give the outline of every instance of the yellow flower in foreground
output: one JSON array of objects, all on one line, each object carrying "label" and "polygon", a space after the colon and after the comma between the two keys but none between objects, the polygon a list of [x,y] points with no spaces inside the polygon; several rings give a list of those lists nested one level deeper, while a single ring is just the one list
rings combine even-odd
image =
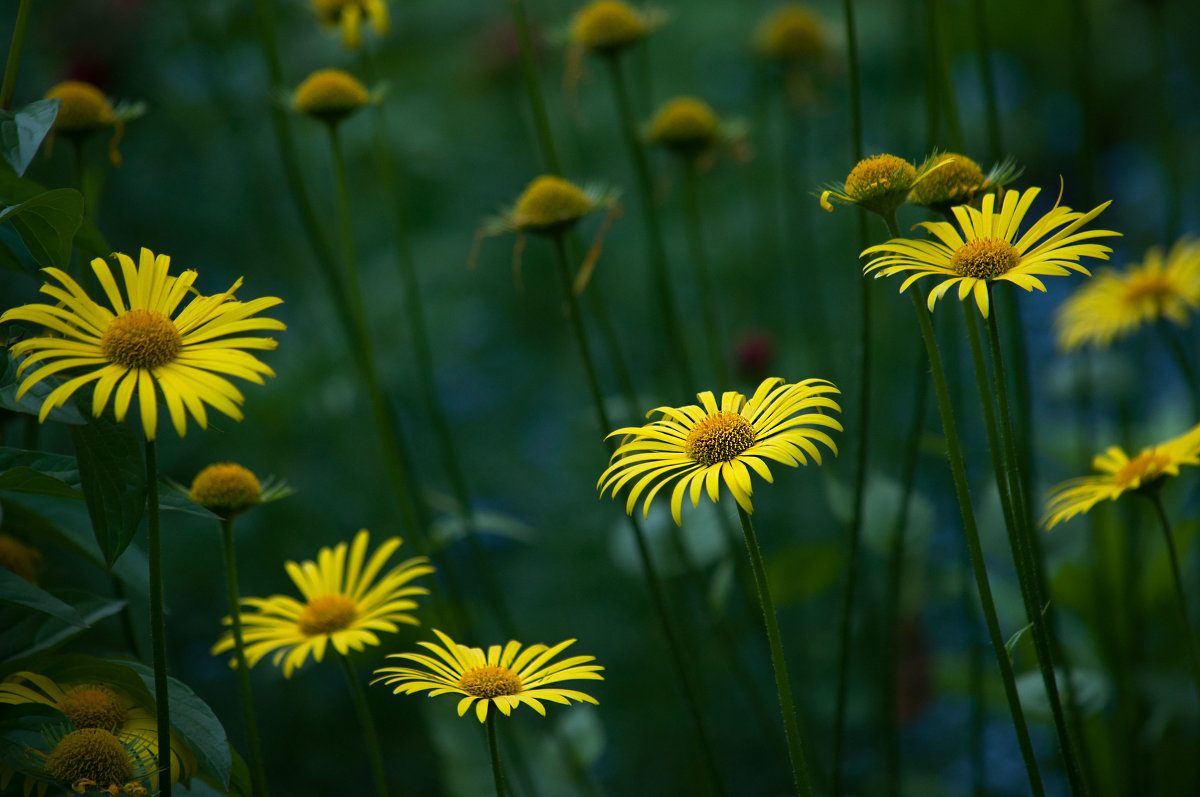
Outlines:
[{"label": "yellow flower in foreground", "polygon": [[[154,705],[144,706],[120,689],[104,684],[81,682],[57,682],[51,678],[31,671],[19,671],[8,676],[0,685],[0,704],[18,705],[37,704],[49,706],[62,712],[73,728],[81,731],[93,729],[109,732],[129,748],[145,749],[147,761],[157,761],[158,747],[157,723]],[[198,761],[190,750],[173,731],[171,737],[171,781],[187,780],[197,771]]]},{"label": "yellow flower in foreground", "polygon": [[1018,228],[1041,189],[1034,187],[1022,192],[1006,190],[1000,210],[995,212],[995,195],[984,196],[981,209],[959,205],[952,209],[962,233],[948,222],[923,222],[919,225],[935,235],[940,241],[897,239],[864,250],[861,256],[877,254],[864,268],[864,273],[876,272],[876,278],[911,272],[900,286],[901,293],[922,276],[945,277],[929,292],[928,307],[932,311],[938,299],[957,284],[960,301],[972,293],[983,317],[988,317],[990,304],[988,285],[1001,279],[1028,290],[1046,291],[1038,275],[1068,275],[1071,270],[1090,276],[1090,272],[1077,262],[1084,256],[1107,260],[1110,247],[1083,241],[1121,234],[1107,230],[1079,230],[1111,204],[1106,202],[1084,214],[1057,203],[1018,239]]},{"label": "yellow flower in foreground", "polygon": [[768,459],[790,466],[807,464],[807,456],[821,464],[821,453],[814,441],[821,443],[836,455],[838,449],[830,436],[816,426],[842,431],[842,425],[823,410],[841,411],[839,405],[826,395],[839,392],[830,381],[812,379],[785,385],[779,377],[764,379],[748,402],[744,395],[732,391],[723,393],[719,407],[712,392],[696,394],[702,406],[660,407],[647,414],[659,413],[661,417],[641,427],[618,428],[607,436],[630,435],[616,450],[597,484],[601,496],[609,489],[614,497],[624,487],[632,483],[625,510],[630,515],[640,495],[649,488],[643,506],[645,516],[656,493],[678,477],[670,503],[675,522],[681,525],[681,503],[689,486],[692,505],[696,506],[705,488],[711,501],[717,501],[722,479],[745,512],[752,513],[750,469],[771,483]]},{"label": "yellow flower in foreground", "polygon": [[175,312],[191,289],[197,273],[191,269],[176,277],[169,276],[170,257],[142,249],[138,265],[125,254],[115,254],[126,286],[123,295],[105,259],[97,258],[90,264],[113,309],[94,302],[72,277],[55,267],[43,270],[63,286],[44,284],[40,290],[56,300],[57,304],[30,304],[7,310],[0,321],[25,321],[43,326],[55,335],[27,338],[10,347],[13,355],[27,355],[18,367],[18,377],[35,367],[18,388],[17,399],[41,380],[64,371],[80,372],[51,391],[39,411],[40,422],[84,385],[96,382],[91,402],[93,414],[99,417],[112,397],[117,421],[123,421],[136,391],[147,440],[154,440],[158,418],[157,397],[161,394],[178,435],[184,436],[188,414],[204,429],[207,425],[206,404],[239,421],[243,396],[223,375],[236,376],[259,384],[274,371],[245,350],[273,350],[278,344],[270,337],[226,337],[256,330],[282,330],[286,326],[277,320],[254,317],[257,312],[282,303],[280,298],[266,297],[246,302],[233,299],[243,280],[239,278],[226,292],[212,296],[195,296],[181,311]]},{"label": "yellow flower in foreground", "polygon": [[443,644],[420,642],[433,656],[416,653],[389,654],[388,658],[405,659],[428,668],[386,667],[375,670],[377,677],[372,682],[395,686],[393,693],[412,694],[428,690],[431,697],[443,694],[459,694],[458,715],[463,716],[474,703],[476,716],[481,723],[487,719],[489,706],[493,704],[506,716],[523,702],[545,717],[544,700],[567,705],[573,700],[598,704],[594,698],[582,692],[550,686],[567,680],[604,680],[599,673],[604,667],[587,663],[595,660],[593,656],[578,656],[554,662],[553,658],[576,641],[571,639],[550,647],[540,643],[522,649],[521,643],[511,640],[502,648],[498,645],[490,646],[486,652],[454,642],[449,636],[437,629],[433,629]]},{"label": "yellow flower in foreground", "polygon": [[355,50],[360,48],[362,44],[361,28],[364,21],[368,22],[377,34],[382,35],[387,33],[390,27],[389,14],[385,0],[311,0],[312,5],[324,27],[340,29],[344,46],[348,49]]},{"label": "yellow flower in foreground", "polygon": [[[376,632],[397,633],[397,623],[419,625],[419,621],[408,612],[419,605],[411,597],[429,594],[427,588],[409,585],[412,580],[435,571],[424,556],[409,558],[379,577],[380,570],[403,542],[398,536],[387,539],[364,564],[370,533],[361,529],[348,547],[346,542],[319,550],[317,561],[287,562],[285,568],[306,602],[281,594],[266,598],[243,598],[242,605],[258,611],[242,613],[247,665],[252,667],[267,654],[274,652],[272,664],[282,666],[285,677],[304,664],[309,654],[320,663],[328,643],[341,654],[380,643]],[[232,632],[226,632],[211,651],[216,655],[234,648]]]},{"label": "yellow flower in foreground", "polygon": [[1105,348],[1116,338],[1129,334],[1144,326],[1166,319],[1180,326],[1186,326],[1193,312],[1200,307],[1200,240],[1185,238],[1178,241],[1165,256],[1159,246],[1147,250],[1143,262],[1122,272],[1105,270],[1079,288],[1059,308],[1055,321],[1060,349],[1071,350],[1088,344]]},{"label": "yellow flower in foreground", "polygon": [[1119,447],[1113,446],[1094,458],[1093,467],[1102,473],[1069,480],[1054,487],[1049,493],[1046,514],[1042,523],[1048,529],[1079,514],[1085,513],[1102,500],[1115,500],[1126,491],[1153,488],[1161,484],[1165,477],[1178,475],[1181,465],[1200,465],[1200,424],[1182,435],[1153,447],[1144,449],[1135,457],[1131,458]]}]

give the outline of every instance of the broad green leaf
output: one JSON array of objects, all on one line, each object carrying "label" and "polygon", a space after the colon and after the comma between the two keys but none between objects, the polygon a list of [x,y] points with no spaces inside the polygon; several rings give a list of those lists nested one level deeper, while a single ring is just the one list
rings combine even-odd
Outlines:
[{"label": "broad green leaf", "polygon": [[74,608],[46,591],[4,568],[0,568],[0,602],[23,607],[52,616],[80,628],[86,628],[87,624]]},{"label": "broad green leaf", "polygon": [[60,101],[56,99],[44,99],[33,102],[14,112],[0,110],[0,155],[11,165],[17,177],[22,177],[56,119],[60,106]]},{"label": "broad green leaf", "polygon": [[[0,626],[6,630],[0,636],[0,661],[10,661],[27,658],[36,654],[50,650],[83,632],[85,628],[65,623],[59,619],[40,614],[23,613],[10,622],[7,617],[0,619]],[[119,611],[126,605],[126,601],[98,597],[80,590],[59,590],[56,596],[72,606],[88,627]]]},{"label": "broad green leaf", "polygon": [[[172,728],[178,733],[196,756],[202,769],[211,774],[223,788],[229,788],[233,771],[232,755],[223,726],[206,703],[193,693],[191,689],[178,680],[168,677],[168,690],[171,709]],[[151,668],[136,662],[128,662],[127,666],[139,673],[149,690],[154,691],[154,674]]]},{"label": "broad green leaf", "polygon": [[840,577],[843,559],[843,546],[833,543],[815,543],[807,545],[792,547],[770,556],[766,561],[767,578],[773,600],[778,605],[805,600],[832,587]]},{"label": "broad green leaf", "polygon": [[64,188],[51,190],[0,212],[0,222],[10,221],[35,260],[43,267],[67,268],[75,235],[83,219],[84,203],[82,195],[77,190]]},{"label": "broad green leaf", "polygon": [[[0,356],[4,358],[5,366],[3,374],[0,378],[0,408],[29,415],[37,416],[47,395],[57,386],[53,381],[43,381],[34,385],[18,400],[16,396],[20,384],[16,374],[18,364],[7,356],[7,352],[2,352]],[[52,409],[47,416],[49,420],[74,425],[85,423],[84,417],[72,402]]]},{"label": "broad green leaf", "polygon": [[215,795],[227,795],[231,797],[252,797],[253,790],[247,765],[242,757],[230,746],[233,763],[233,773],[228,787],[224,787],[219,784],[216,778],[206,772],[201,772],[192,782],[189,787],[189,797],[211,797]]},{"label": "broad green leaf", "polygon": [[[47,192],[46,188],[35,181],[23,177],[19,177],[11,170],[0,168],[0,205],[17,205]],[[82,253],[94,257],[107,257],[112,251],[106,240],[90,221],[85,218],[80,223],[73,242]]]},{"label": "broad green leaf", "polygon": [[82,497],[78,491],[59,480],[28,467],[16,467],[0,473],[0,490],[59,497],[71,499],[78,499]]},{"label": "broad green leaf", "polygon": [[98,544],[110,568],[130,543],[145,511],[147,487],[143,456],[137,434],[128,426],[103,416],[92,419],[87,425],[71,427],[71,438],[76,451],[82,488]]}]

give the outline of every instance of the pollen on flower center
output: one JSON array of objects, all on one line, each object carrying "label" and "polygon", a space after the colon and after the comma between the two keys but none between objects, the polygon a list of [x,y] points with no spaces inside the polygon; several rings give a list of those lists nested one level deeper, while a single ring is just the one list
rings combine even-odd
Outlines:
[{"label": "pollen on flower center", "polygon": [[190,488],[190,496],[194,502],[223,517],[231,517],[255,505],[261,499],[262,489],[257,477],[248,469],[235,463],[217,463],[207,467],[196,476]]},{"label": "pollen on flower center", "polygon": [[84,684],[76,687],[67,692],[57,705],[77,729],[97,728],[110,731],[121,726],[126,720],[128,715],[119,698],[112,690],[105,686],[96,684]]},{"label": "pollen on flower center", "polygon": [[91,781],[103,788],[125,784],[133,775],[133,766],[125,747],[118,738],[104,729],[91,728],[74,731],[63,737],[45,760],[45,773],[63,783],[74,784],[80,781]]},{"label": "pollen on flower center", "polygon": [[955,272],[961,276],[979,279],[993,279],[1007,272],[1017,265],[1019,258],[1013,246],[1003,239],[992,237],[985,237],[968,241],[954,252],[951,258],[951,265]]},{"label": "pollen on flower center", "polygon": [[134,309],[121,314],[111,321],[102,334],[100,345],[102,354],[111,362],[124,367],[151,369],[162,366],[173,361],[182,348],[182,336],[172,320],[161,312],[145,309]]},{"label": "pollen on flower center", "polygon": [[740,414],[727,411],[720,411],[703,419],[689,432],[684,445],[684,451],[687,456],[705,466],[709,466],[721,462],[729,462],[750,448],[755,443],[755,430],[752,424]]},{"label": "pollen on flower center", "polygon": [[300,632],[306,636],[314,636],[333,633],[346,629],[358,616],[357,606],[351,598],[340,594],[317,596],[306,603],[299,616],[298,625]]},{"label": "pollen on flower center", "polygon": [[1171,457],[1167,454],[1151,449],[1143,452],[1128,462],[1114,474],[1113,480],[1116,485],[1123,488],[1133,486],[1140,486],[1160,475],[1163,468],[1171,462]]},{"label": "pollen on flower center", "polygon": [[499,666],[487,666],[473,668],[463,673],[458,682],[458,686],[464,691],[476,697],[485,699],[501,696],[519,694],[522,690],[522,683],[518,675],[508,668]]},{"label": "pollen on flower center", "polygon": [[912,201],[922,205],[937,205],[945,203],[968,203],[985,183],[985,177],[979,165],[971,159],[958,153],[942,153],[927,160],[928,176],[912,189]]},{"label": "pollen on flower center", "polygon": [[889,154],[882,154],[862,160],[852,169],[845,182],[845,191],[847,195],[858,199],[873,198],[892,191],[907,191],[916,177],[916,168],[906,160]]}]

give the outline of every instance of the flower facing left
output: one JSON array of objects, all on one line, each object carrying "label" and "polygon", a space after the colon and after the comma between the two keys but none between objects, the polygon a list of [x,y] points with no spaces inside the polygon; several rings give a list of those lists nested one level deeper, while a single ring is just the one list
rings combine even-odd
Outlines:
[{"label": "flower facing left", "polygon": [[112,398],[117,421],[123,421],[136,392],[147,440],[155,439],[160,396],[178,433],[185,435],[188,415],[206,429],[208,405],[239,421],[243,394],[225,377],[234,376],[260,384],[275,373],[248,350],[273,350],[278,344],[273,338],[245,336],[244,332],[285,329],[283,322],[255,315],[282,302],[278,297],[265,297],[245,302],[233,298],[242,281],[240,277],[228,290],[212,296],[196,295],[180,310],[198,274],[190,269],[177,276],[169,276],[170,257],[142,248],[138,264],[125,254],[114,254],[125,290],[119,287],[108,262],[98,257],[90,265],[111,306],[98,303],[69,275],[56,267],[43,270],[60,285],[45,283],[40,290],[56,300],[57,304],[27,304],[0,314],[0,322],[23,321],[43,326],[48,333],[25,339],[10,347],[13,355],[25,355],[17,374],[24,377],[17,392],[18,398],[43,379],[60,374],[71,376],[50,392],[38,413],[40,422],[84,385],[95,383],[91,410],[98,418]]}]

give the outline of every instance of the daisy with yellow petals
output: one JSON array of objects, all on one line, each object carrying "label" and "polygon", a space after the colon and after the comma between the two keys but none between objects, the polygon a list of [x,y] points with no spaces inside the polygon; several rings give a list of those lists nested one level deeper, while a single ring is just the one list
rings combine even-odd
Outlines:
[{"label": "daisy with yellow petals", "polygon": [[[434,571],[425,556],[409,558],[380,576],[381,569],[403,542],[398,536],[387,539],[367,560],[368,530],[360,530],[349,547],[346,542],[319,550],[317,561],[286,562],[285,569],[304,597],[303,603],[289,596],[277,595],[267,598],[242,598],[241,605],[253,611],[240,614],[245,633],[247,663],[251,667],[268,654],[273,654],[272,663],[282,667],[287,678],[311,656],[320,663],[329,644],[343,656],[351,650],[361,651],[367,645],[380,645],[378,632],[397,633],[399,623],[419,626],[419,621],[408,612],[418,607],[413,596],[430,594],[428,589],[409,583]],[[215,656],[235,647],[231,632],[225,633],[211,651]]]},{"label": "daisy with yellow petals", "polygon": [[1080,230],[1111,203],[1107,201],[1086,213],[1056,204],[1018,237],[1020,225],[1041,189],[1034,187],[1022,192],[1006,190],[999,211],[995,207],[995,195],[984,196],[980,210],[965,205],[951,208],[959,228],[947,222],[923,222],[919,224],[940,240],[934,241],[896,238],[864,250],[861,256],[876,255],[866,266],[863,273],[875,272],[876,278],[909,272],[900,289],[901,293],[924,275],[945,278],[930,291],[927,304],[930,312],[943,295],[957,284],[960,301],[973,294],[983,318],[989,315],[989,287],[992,282],[1004,280],[1027,290],[1046,291],[1038,276],[1065,276],[1074,271],[1090,276],[1090,272],[1078,262],[1083,256],[1107,260],[1110,247],[1086,242],[1096,238],[1121,235],[1109,230]]},{"label": "daisy with yellow petals", "polygon": [[806,465],[809,457],[821,465],[820,443],[837,455],[836,443],[821,427],[841,431],[843,426],[824,410],[840,411],[840,406],[828,395],[840,393],[831,382],[814,378],[786,385],[780,377],[764,379],[750,399],[734,391],[723,393],[719,406],[712,391],[696,394],[702,405],[657,408],[648,413],[662,416],[645,426],[619,428],[608,436],[629,435],[616,450],[596,486],[602,495],[609,490],[614,497],[624,487],[631,486],[625,509],[631,515],[639,497],[649,489],[642,506],[646,517],[651,503],[662,488],[679,478],[671,497],[672,516],[680,525],[682,498],[688,492],[694,507],[705,489],[711,501],[717,501],[722,480],[745,512],[753,513],[751,470],[770,482],[769,460],[790,466]]},{"label": "daisy with yellow petals", "polygon": [[18,399],[42,379],[66,372],[74,375],[50,392],[40,409],[39,420],[43,422],[53,408],[64,404],[79,388],[94,382],[91,411],[99,418],[111,397],[118,422],[124,420],[136,392],[147,441],[155,439],[160,395],[178,434],[184,436],[189,414],[202,428],[207,428],[206,404],[239,421],[243,395],[225,376],[234,376],[260,384],[274,372],[247,350],[273,350],[278,344],[273,338],[242,336],[249,331],[285,329],[284,323],[255,315],[282,302],[280,298],[266,297],[243,303],[233,298],[242,281],[240,277],[227,291],[213,296],[195,295],[182,310],[178,309],[193,287],[197,272],[189,269],[178,276],[169,276],[170,257],[142,249],[138,263],[121,253],[115,254],[125,289],[121,290],[106,260],[97,257],[90,265],[111,306],[95,302],[72,277],[55,267],[43,270],[60,285],[44,284],[40,290],[55,300],[56,304],[30,304],[11,309],[0,316],[0,322],[23,321],[44,327],[50,334],[23,339],[9,349],[15,355],[25,355],[16,373],[25,376],[17,392]]}]

